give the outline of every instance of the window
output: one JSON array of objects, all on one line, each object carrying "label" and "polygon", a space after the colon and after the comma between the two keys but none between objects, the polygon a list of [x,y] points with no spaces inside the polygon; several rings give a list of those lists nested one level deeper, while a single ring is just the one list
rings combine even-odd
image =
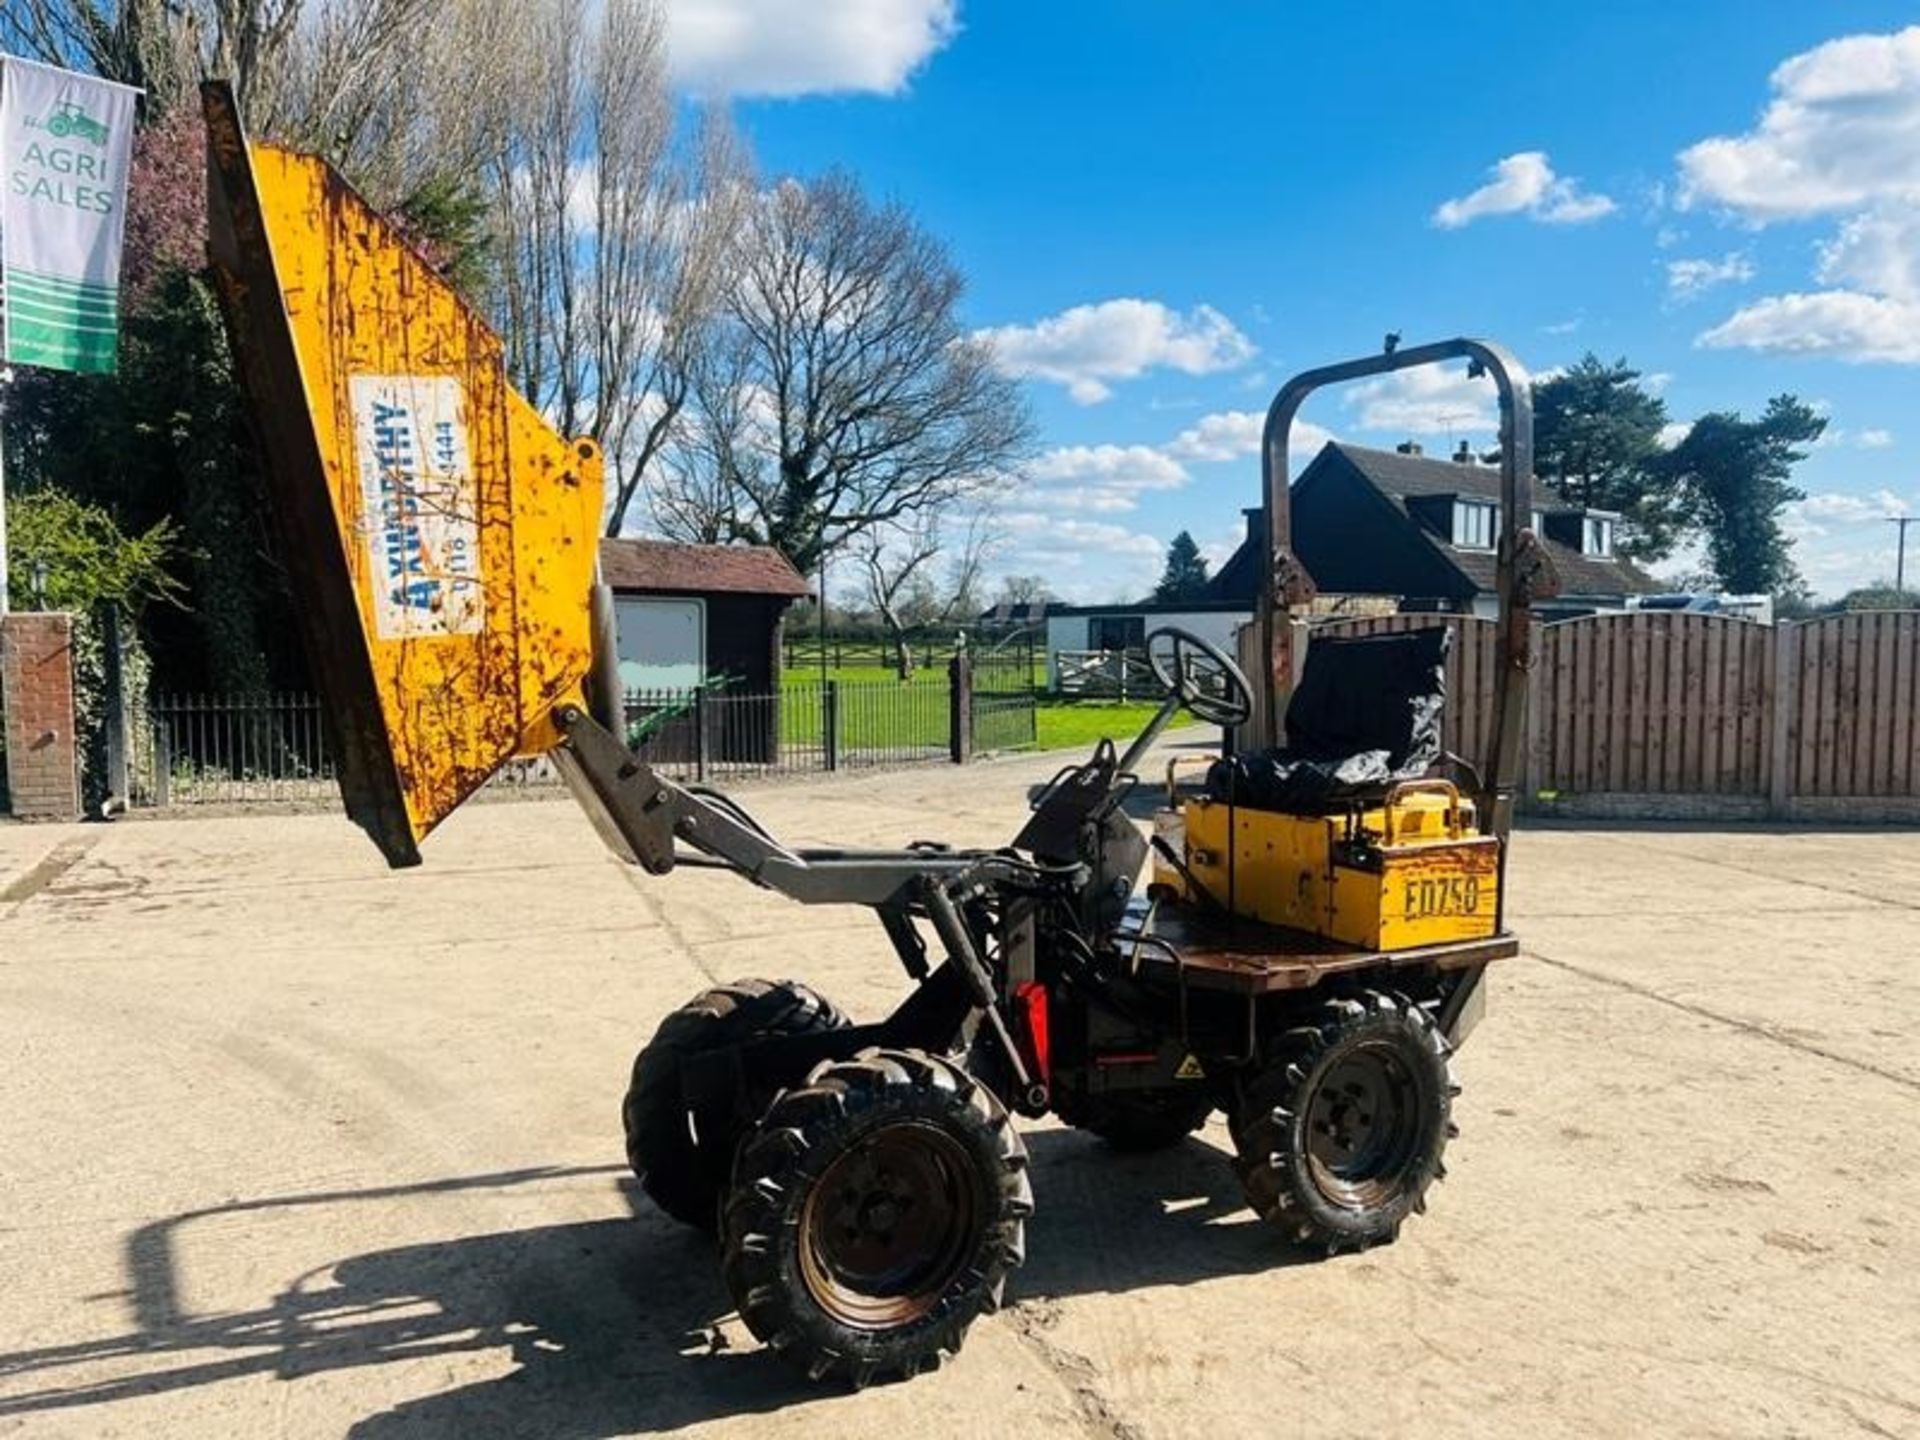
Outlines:
[{"label": "window", "polygon": [[1476,549],[1492,549],[1498,524],[1498,507],[1491,503],[1472,501],[1456,501],[1454,509],[1453,544],[1461,548]]},{"label": "window", "polygon": [[1613,520],[1589,516],[1584,519],[1583,536],[1583,552],[1589,556],[1610,557],[1613,552]]},{"label": "window", "polygon": [[1530,527],[1536,536],[1544,538],[1545,531],[1544,522],[1544,512],[1537,507],[1532,509]]},{"label": "window", "polygon": [[675,597],[641,598],[622,596],[616,600],[618,670],[621,686],[627,690],[687,689],[700,685],[705,677],[705,612],[703,599]]},{"label": "window", "polygon": [[1090,649],[1117,651],[1145,648],[1145,618],[1141,616],[1100,616],[1092,619],[1090,626]]}]

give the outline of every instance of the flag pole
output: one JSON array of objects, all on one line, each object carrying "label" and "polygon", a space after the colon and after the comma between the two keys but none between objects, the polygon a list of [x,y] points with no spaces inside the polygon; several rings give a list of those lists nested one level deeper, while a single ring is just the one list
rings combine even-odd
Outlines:
[{"label": "flag pole", "polygon": [[8,594],[9,574],[8,570],[5,468],[5,421],[8,392],[14,377],[12,369],[0,361],[0,618],[9,613]]}]

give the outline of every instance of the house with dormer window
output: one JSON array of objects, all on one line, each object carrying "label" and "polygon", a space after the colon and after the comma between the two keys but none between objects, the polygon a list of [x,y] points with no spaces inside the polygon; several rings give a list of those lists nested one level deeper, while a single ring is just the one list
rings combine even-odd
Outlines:
[{"label": "house with dormer window", "polygon": [[[1291,491],[1293,548],[1323,594],[1397,596],[1403,610],[1447,611],[1492,617],[1496,612],[1496,548],[1503,520],[1498,466],[1480,463],[1465,444],[1452,458],[1429,458],[1411,441],[1390,452],[1336,441],[1325,445],[1296,480]],[[1614,552],[1618,515],[1570,503],[1548,482],[1534,481],[1531,527],[1546,545],[1560,576],[1562,592],[1555,609],[1622,609],[1628,597],[1661,587]],[[1258,509],[1247,511],[1248,538],[1215,576],[1209,598],[1219,601],[1242,600],[1250,610],[1258,590],[1264,517]]]},{"label": "house with dormer window", "polygon": [[[1291,490],[1293,548],[1320,591],[1315,613],[1337,615],[1435,611],[1496,617],[1496,549],[1502,523],[1498,465],[1483,464],[1465,447],[1450,459],[1427,458],[1412,441],[1391,451],[1329,441],[1301,473]],[[1049,607],[1046,613],[1047,646],[1057,686],[1063,657],[1097,651],[1139,651],[1151,630],[1170,623],[1226,646],[1255,612],[1261,581],[1264,511],[1245,509],[1246,537],[1197,598],[1176,602],[1143,601]],[[1563,586],[1559,598],[1535,608],[1543,620],[1625,608],[1628,598],[1664,588],[1614,552],[1618,515],[1570,503],[1552,484],[1535,479],[1531,527],[1550,553]]]}]

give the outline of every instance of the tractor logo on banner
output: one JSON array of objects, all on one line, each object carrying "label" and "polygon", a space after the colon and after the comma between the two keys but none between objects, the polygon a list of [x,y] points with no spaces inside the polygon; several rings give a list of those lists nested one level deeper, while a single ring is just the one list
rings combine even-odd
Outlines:
[{"label": "tractor logo on banner", "polygon": [[111,137],[108,127],[88,114],[79,104],[70,98],[63,97],[54,107],[51,118],[43,118],[37,123],[56,139],[72,137],[84,140],[98,147],[105,147]]}]

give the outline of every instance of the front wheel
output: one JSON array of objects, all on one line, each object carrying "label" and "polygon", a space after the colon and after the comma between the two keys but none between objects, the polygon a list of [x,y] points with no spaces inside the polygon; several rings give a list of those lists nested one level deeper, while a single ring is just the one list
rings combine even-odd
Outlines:
[{"label": "front wheel", "polygon": [[814,1380],[836,1373],[859,1385],[884,1376],[909,1376],[957,1351],[972,1320],[999,1307],[1005,1277],[1024,1260],[1024,1220],[1033,1211],[1026,1150],[1007,1113],[985,1087],[950,1060],[917,1051],[869,1049],[849,1061],[824,1063],[801,1086],[778,1097],[741,1151],[723,1223],[723,1272],[743,1321],[753,1334]]},{"label": "front wheel", "polygon": [[1252,1208],[1297,1242],[1334,1252],[1393,1240],[1406,1216],[1423,1210],[1429,1185],[1444,1175],[1443,1152],[1452,1135],[1451,1100],[1458,1092],[1450,1073],[1448,1044],[1425,1009],[1402,996],[1379,991],[1330,1002],[1312,1024],[1284,1033],[1244,1089],[1233,1129],[1241,1181]]},{"label": "front wheel", "polygon": [[[636,1058],[622,1110],[627,1156],[644,1191],[668,1215],[699,1228],[714,1229],[719,1200],[731,1171],[736,1145],[743,1128],[728,1114],[694,1115],[683,1096],[680,1073],[683,1062],[698,1053],[775,1037],[811,1034],[848,1027],[850,1021],[825,998],[799,982],[747,979],[710,989],[667,1016]],[[773,1087],[749,1100],[764,1105]]]}]

